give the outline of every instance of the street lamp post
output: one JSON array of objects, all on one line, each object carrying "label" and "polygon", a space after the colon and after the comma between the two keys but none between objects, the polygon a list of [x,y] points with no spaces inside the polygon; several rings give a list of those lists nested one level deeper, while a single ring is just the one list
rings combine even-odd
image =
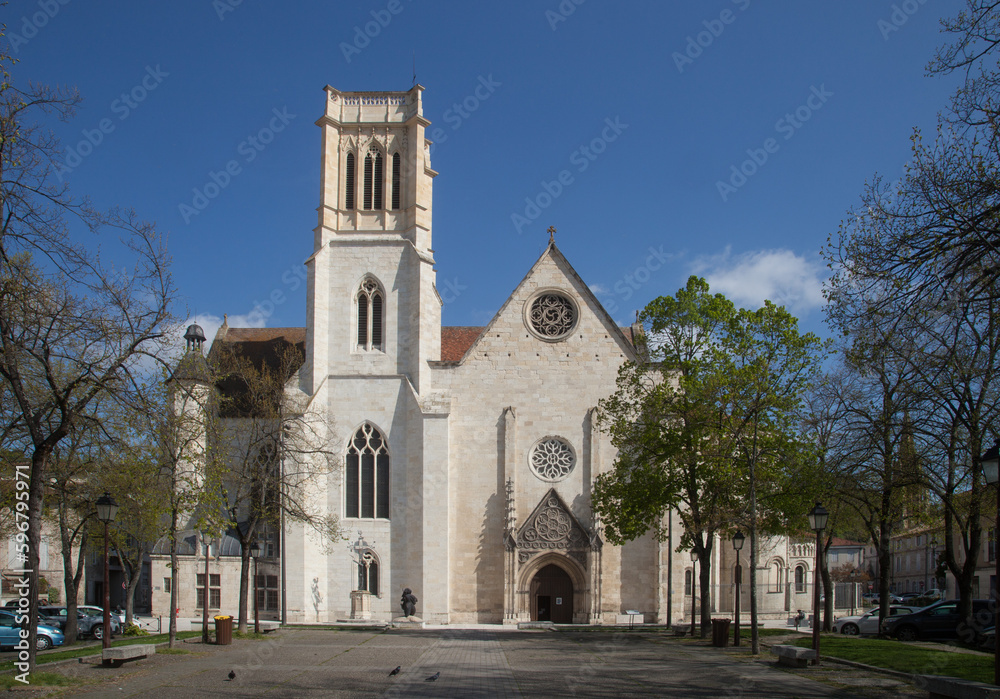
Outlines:
[{"label": "street lamp post", "polygon": [[813,648],[815,655],[813,665],[819,665],[820,631],[820,587],[821,581],[820,574],[822,545],[821,540],[821,532],[825,529],[829,514],[821,504],[817,503],[808,514],[810,528],[816,532],[816,567],[814,579],[814,607],[813,630]]},{"label": "street lamp post", "polygon": [[207,536],[203,536],[203,543],[205,550],[205,568],[204,577],[203,596],[202,600],[203,606],[202,633],[202,643],[207,645],[209,641],[208,620],[208,614],[210,594],[209,575],[210,549],[211,541]]},{"label": "street lamp post", "polygon": [[696,586],[695,565],[698,560],[698,555],[697,551],[693,550],[690,553],[690,558],[692,562],[691,573],[691,590],[692,608],[692,625],[691,632],[692,638],[695,634],[696,614]]},{"label": "street lamp post", "polygon": [[[996,532],[1000,535],[1000,476],[1000,441],[998,441],[981,456],[981,464],[986,482],[995,486],[997,499]],[[994,622],[995,628],[1000,627],[1000,590],[996,589],[1000,586],[1000,556],[994,555],[996,564],[994,589],[990,590],[994,605]],[[994,684],[1000,685],[1000,645],[994,644]],[[995,548],[997,536],[995,534],[994,539]]]},{"label": "street lamp post", "polygon": [[96,502],[97,517],[104,525],[104,550],[103,555],[104,577],[102,647],[106,649],[110,647],[111,626],[110,621],[110,577],[109,568],[108,525],[115,519],[119,506],[106,491]]},{"label": "street lamp post", "polygon": [[254,615],[254,634],[260,634],[258,599],[258,559],[261,552],[261,546],[259,542],[255,540],[250,546],[250,555],[254,558],[253,574],[254,578],[253,587],[254,605],[253,603]]},{"label": "street lamp post", "polygon": [[744,544],[745,536],[741,531],[737,531],[733,537],[733,547],[736,552],[737,557],[735,571],[735,615],[734,638],[734,646],[740,646],[740,616],[741,596],[742,568],[740,562],[740,551]]}]

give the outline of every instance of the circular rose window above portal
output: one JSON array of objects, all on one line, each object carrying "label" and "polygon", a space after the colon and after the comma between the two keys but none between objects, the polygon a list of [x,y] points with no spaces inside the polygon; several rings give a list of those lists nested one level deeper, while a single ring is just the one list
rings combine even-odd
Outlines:
[{"label": "circular rose window above portal", "polygon": [[545,290],[535,295],[526,305],[525,312],[527,327],[539,338],[548,341],[556,341],[564,338],[572,332],[576,324],[578,317],[577,307],[570,297],[556,290]]},{"label": "circular rose window above portal", "polygon": [[567,477],[575,465],[575,454],[569,443],[558,437],[545,437],[532,448],[529,458],[530,467],[536,476],[541,479],[550,482],[559,481]]}]

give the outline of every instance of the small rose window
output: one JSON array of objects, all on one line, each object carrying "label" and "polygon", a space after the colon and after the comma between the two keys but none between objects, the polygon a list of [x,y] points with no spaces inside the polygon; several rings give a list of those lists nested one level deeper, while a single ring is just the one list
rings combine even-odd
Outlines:
[{"label": "small rose window", "polygon": [[532,470],[540,479],[551,482],[561,480],[568,476],[575,466],[575,454],[571,446],[564,440],[558,437],[546,437],[538,442],[533,448],[530,455],[530,465]]},{"label": "small rose window", "polygon": [[576,306],[570,298],[563,294],[556,291],[545,291],[534,297],[529,303],[526,309],[526,321],[532,332],[542,339],[552,341],[561,339],[569,335],[575,327],[578,315]]}]

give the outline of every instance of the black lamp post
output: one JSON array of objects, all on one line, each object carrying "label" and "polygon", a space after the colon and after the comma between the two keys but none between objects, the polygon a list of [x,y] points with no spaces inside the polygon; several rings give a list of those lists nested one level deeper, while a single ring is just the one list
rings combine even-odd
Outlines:
[{"label": "black lamp post", "polygon": [[[994,541],[994,547],[997,548],[996,540],[1000,533],[1000,442],[997,442],[981,456],[981,464],[986,482],[996,487],[997,507]],[[1000,626],[1000,590],[996,589],[1000,584],[1000,558],[994,551],[996,566],[994,581],[996,581],[994,588],[991,592],[994,604],[994,620],[995,628]],[[1000,645],[995,644],[994,659],[994,684],[1000,685]]]},{"label": "black lamp post", "polygon": [[820,630],[820,589],[821,581],[820,572],[822,547],[821,542],[821,533],[826,527],[829,515],[827,510],[818,502],[808,514],[810,528],[816,532],[816,564],[814,588],[813,648],[815,655],[813,662],[814,666],[819,664]]},{"label": "black lamp post", "polygon": [[696,585],[695,566],[698,560],[698,555],[697,551],[693,550],[690,553],[690,557],[692,562],[691,573],[691,586],[692,590],[691,594],[692,600],[692,627],[691,632],[692,638],[695,634],[696,614]]},{"label": "black lamp post", "polygon": [[110,648],[111,625],[110,620],[110,579],[109,568],[108,525],[115,519],[119,506],[107,492],[96,501],[97,518],[104,524],[104,541],[103,564],[104,568],[103,601],[103,625],[102,648]]},{"label": "black lamp post", "polygon": [[205,550],[205,568],[204,577],[203,596],[202,643],[207,645],[209,641],[208,618],[208,614],[210,594],[210,587],[209,582],[210,576],[209,569],[211,540],[207,535],[203,535],[202,543]]},{"label": "black lamp post", "polygon": [[737,531],[733,537],[733,547],[736,552],[737,557],[735,571],[735,616],[734,639],[734,646],[740,646],[740,618],[741,596],[742,570],[740,562],[740,553],[745,541],[745,536],[741,531]]},{"label": "black lamp post", "polygon": [[250,555],[254,558],[253,574],[254,578],[253,589],[254,603],[253,607],[254,611],[254,634],[260,634],[258,601],[258,568],[257,564],[261,551],[261,546],[259,542],[255,540],[250,546]]}]

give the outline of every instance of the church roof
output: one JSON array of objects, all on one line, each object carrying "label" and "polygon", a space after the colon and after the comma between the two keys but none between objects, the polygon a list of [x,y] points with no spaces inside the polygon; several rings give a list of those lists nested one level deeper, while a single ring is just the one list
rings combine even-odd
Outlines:
[{"label": "church roof", "polygon": [[456,362],[461,360],[467,351],[481,334],[485,328],[481,327],[457,326],[443,326],[441,330],[441,361],[451,361]]},{"label": "church roof", "polygon": [[[276,328],[231,328],[225,322],[217,334],[209,354],[210,360],[220,346],[220,342],[239,346],[239,350],[242,355],[247,357],[258,366],[267,365],[275,369],[280,363],[279,350],[286,345],[293,345],[300,351],[303,359],[305,355],[306,329],[298,327]],[[291,371],[298,370],[295,366]]]}]

